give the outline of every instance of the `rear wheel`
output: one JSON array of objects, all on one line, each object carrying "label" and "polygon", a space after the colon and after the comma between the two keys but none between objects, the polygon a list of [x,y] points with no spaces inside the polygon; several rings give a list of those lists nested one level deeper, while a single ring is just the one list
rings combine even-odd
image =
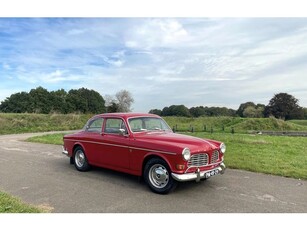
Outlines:
[{"label": "rear wheel", "polygon": [[167,163],[163,160],[159,158],[153,158],[148,161],[145,166],[144,171],[144,178],[146,182],[149,187],[153,192],[161,194],[165,194],[169,193],[172,189],[174,189],[177,183],[171,176],[171,172]]},{"label": "rear wheel", "polygon": [[90,166],[87,159],[84,151],[82,147],[79,146],[75,149],[74,154],[74,164],[77,170],[80,171],[88,171],[90,168]]}]

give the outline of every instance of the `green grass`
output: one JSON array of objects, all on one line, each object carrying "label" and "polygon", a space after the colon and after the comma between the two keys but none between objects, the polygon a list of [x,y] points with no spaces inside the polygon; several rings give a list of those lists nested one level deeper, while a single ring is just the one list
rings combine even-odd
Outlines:
[{"label": "green grass", "polygon": [[55,131],[74,130],[82,128],[86,122],[92,115],[68,114],[67,115],[61,114],[26,114],[28,113],[22,114],[0,113],[0,134],[10,134],[25,133],[34,132]]},{"label": "green grass", "polygon": [[33,206],[30,205],[23,202],[19,199],[8,194],[0,191],[0,213],[38,213],[47,212],[41,208],[40,208]]},{"label": "green grass", "polygon": [[48,144],[62,145],[63,143],[63,136],[67,134],[68,133],[57,133],[55,134],[49,134],[40,136],[36,136],[28,138],[27,141],[31,142],[35,142],[39,143]]},{"label": "green grass", "polygon": [[225,156],[225,163],[230,168],[245,170],[294,178],[307,179],[307,137],[268,136],[262,135],[234,134],[226,134],[218,133],[214,134],[202,133],[188,133],[194,136],[222,141],[226,144],[227,148]]},{"label": "green grass", "polygon": [[247,133],[251,131],[307,131],[307,127],[304,122],[295,122],[285,121],[273,118],[251,118],[229,117],[203,117],[195,118],[173,117],[164,117],[164,118],[171,128],[177,127],[177,131],[186,131],[191,130],[192,126],[194,131],[199,132],[207,131],[211,131],[211,127],[214,132],[226,132],[230,133],[233,128],[236,133]]},{"label": "green grass", "polygon": [[[287,121],[280,120],[273,118],[251,118],[229,117],[201,117],[197,118],[175,117],[163,117],[172,128],[177,126],[178,131],[185,131],[189,130],[193,127],[194,131],[201,132],[206,128],[207,131],[211,131],[211,127],[215,133],[224,131],[230,133],[233,127],[236,133],[246,133],[250,131],[263,131],[267,130],[276,131],[307,131],[307,120],[297,121],[299,120]],[[92,115],[90,114],[43,114],[32,114],[24,113],[22,114],[0,113],[0,134],[12,134],[33,132],[58,131],[81,129]]]},{"label": "green grass", "polygon": [[287,122],[292,123],[293,123],[297,125],[303,126],[307,126],[307,120],[290,120]]}]

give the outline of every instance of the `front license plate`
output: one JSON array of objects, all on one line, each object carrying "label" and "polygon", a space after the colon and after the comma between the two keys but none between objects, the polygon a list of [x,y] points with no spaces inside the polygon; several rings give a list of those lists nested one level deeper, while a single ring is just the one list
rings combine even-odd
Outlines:
[{"label": "front license plate", "polygon": [[208,178],[215,175],[219,174],[219,172],[216,168],[215,170],[210,171],[205,174],[205,178]]}]

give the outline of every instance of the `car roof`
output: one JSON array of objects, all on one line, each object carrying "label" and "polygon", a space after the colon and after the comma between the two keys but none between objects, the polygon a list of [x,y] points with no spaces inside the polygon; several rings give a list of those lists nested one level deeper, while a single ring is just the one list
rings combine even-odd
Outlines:
[{"label": "car roof", "polygon": [[134,117],[159,117],[158,115],[146,113],[139,113],[132,112],[128,113],[107,113],[95,115],[94,117],[111,117],[122,118],[126,119]]}]

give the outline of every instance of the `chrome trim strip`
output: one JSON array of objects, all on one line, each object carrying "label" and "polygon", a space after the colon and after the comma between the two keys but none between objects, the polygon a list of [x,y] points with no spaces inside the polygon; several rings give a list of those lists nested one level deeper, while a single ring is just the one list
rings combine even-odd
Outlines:
[{"label": "chrome trim strip", "polygon": [[67,139],[66,141],[78,142],[82,143],[83,142],[87,143],[96,144],[111,146],[119,147],[124,148],[132,149],[137,150],[148,151],[160,153],[171,155],[176,155],[176,153],[163,151],[151,149],[142,148],[127,146],[123,145],[119,145],[113,144],[105,143],[90,141],[79,140]]}]

